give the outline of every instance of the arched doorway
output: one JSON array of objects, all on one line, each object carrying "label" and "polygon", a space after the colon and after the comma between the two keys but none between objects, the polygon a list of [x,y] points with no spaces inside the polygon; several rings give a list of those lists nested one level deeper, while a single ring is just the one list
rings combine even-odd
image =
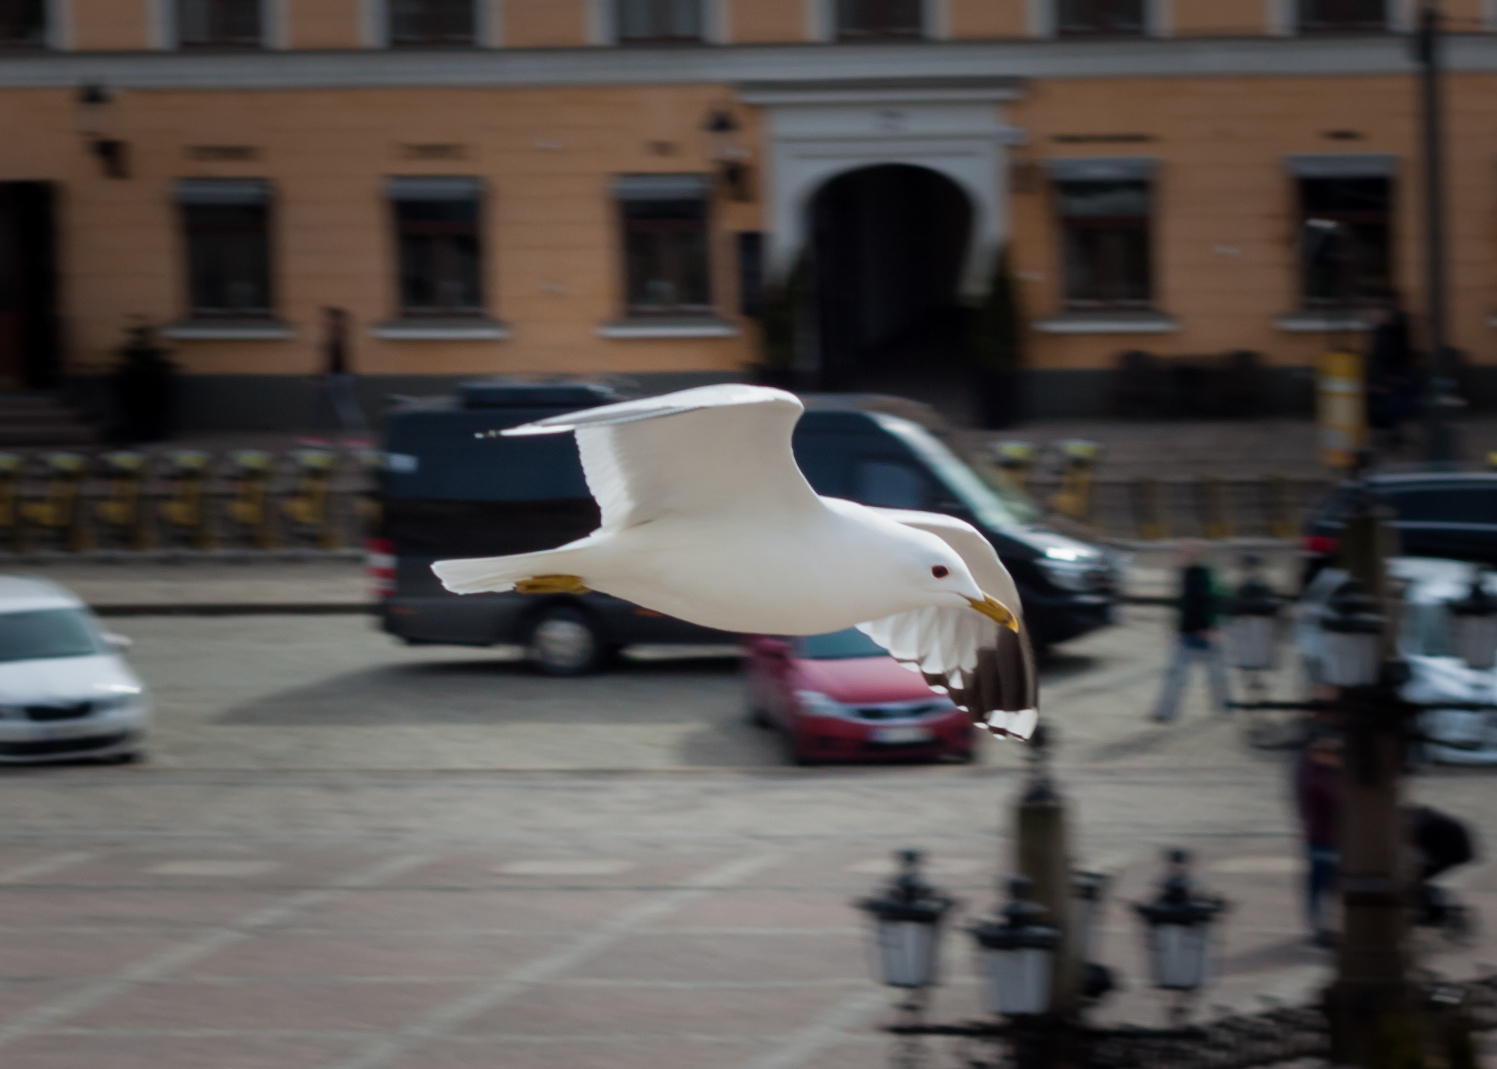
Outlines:
[{"label": "arched doorway", "polygon": [[886,164],[857,169],[830,180],[817,192],[810,205],[811,262],[814,266],[820,389],[897,393],[933,403],[957,415],[965,415],[969,404],[965,333],[966,315],[958,295],[972,236],[974,212],[969,198],[952,179],[927,168],[904,164]]}]

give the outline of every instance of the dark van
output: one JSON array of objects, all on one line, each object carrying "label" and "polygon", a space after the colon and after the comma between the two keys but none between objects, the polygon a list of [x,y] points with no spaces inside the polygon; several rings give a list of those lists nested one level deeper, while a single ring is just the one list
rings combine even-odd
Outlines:
[{"label": "dark van", "polygon": [[[506,555],[555,547],[595,530],[600,514],[587,489],[571,435],[478,439],[476,434],[618,400],[601,385],[476,383],[461,387],[455,396],[406,402],[390,414],[386,427],[386,465],[380,490],[381,529],[368,548],[384,630],[410,644],[527,645],[538,668],[554,675],[580,674],[598,669],[616,649],[635,644],[712,644],[736,641],[736,637],[693,625],[603,594],[536,596],[511,593],[458,596],[445,592],[429,567],[437,559]],[[915,422],[881,413],[812,409],[803,416],[795,432],[793,451],[816,491],[873,505],[942,512],[961,517],[986,532],[1018,584],[1034,641],[1044,647],[1110,624],[1117,578],[1107,552],[1034,524],[1027,501],[1006,499],[993,491],[927,430]]]}]

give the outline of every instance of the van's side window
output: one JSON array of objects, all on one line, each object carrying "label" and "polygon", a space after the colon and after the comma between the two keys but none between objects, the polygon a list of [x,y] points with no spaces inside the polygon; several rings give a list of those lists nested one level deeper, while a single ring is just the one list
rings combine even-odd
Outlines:
[{"label": "van's side window", "polygon": [[855,500],[870,506],[911,509],[927,509],[930,502],[930,482],[923,472],[909,464],[878,460],[858,460],[855,465]]}]

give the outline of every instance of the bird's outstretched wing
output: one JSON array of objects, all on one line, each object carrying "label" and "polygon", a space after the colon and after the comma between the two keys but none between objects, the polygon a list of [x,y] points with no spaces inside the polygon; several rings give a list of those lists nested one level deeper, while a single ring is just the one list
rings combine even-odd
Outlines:
[{"label": "bird's outstretched wing", "polygon": [[804,408],[800,401],[788,392],[757,386],[728,384],[697,388],[565,414],[503,431],[506,437],[575,432],[588,487],[600,506],[602,531],[616,530],[644,523],[668,514],[699,515],[812,507],[817,498],[797,466],[791,450],[791,433]]},{"label": "bird's outstretched wing", "polygon": [[996,599],[1014,615],[1015,627],[1005,627],[970,609],[929,607],[857,625],[905,666],[921,672],[932,686],[945,690],[955,703],[995,734],[1027,739],[1037,723],[1037,676],[1031,644],[1022,622],[1022,610],[1016,586],[988,540],[969,523],[944,515],[913,511],[878,509],[879,513],[904,524],[939,536],[959,555],[983,591]]}]

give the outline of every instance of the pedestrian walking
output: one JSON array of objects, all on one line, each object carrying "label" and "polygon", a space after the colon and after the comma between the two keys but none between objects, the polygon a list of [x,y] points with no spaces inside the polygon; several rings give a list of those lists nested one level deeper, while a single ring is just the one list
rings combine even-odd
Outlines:
[{"label": "pedestrian walking", "polygon": [[[357,399],[356,380],[353,372],[349,336],[349,314],[343,308],[323,307],[322,373],[319,377],[317,427],[330,427],[329,440],[336,440],[346,446],[366,447],[371,444],[369,423]],[[324,444],[324,440],[316,439],[312,444]]]},{"label": "pedestrian walking", "polygon": [[1296,769],[1295,796],[1303,833],[1307,861],[1305,909],[1312,940],[1316,946],[1333,947],[1337,937],[1326,918],[1326,901],[1336,888],[1340,870],[1341,778],[1343,743],[1335,734],[1321,733],[1311,738]]},{"label": "pedestrian walking", "polygon": [[1419,394],[1416,378],[1415,355],[1411,344],[1409,319],[1397,291],[1390,290],[1385,294],[1372,337],[1366,375],[1366,392],[1369,425],[1386,448],[1397,449],[1403,445],[1402,425],[1413,416]]},{"label": "pedestrian walking", "polygon": [[1202,547],[1195,540],[1183,540],[1179,546],[1180,591],[1177,601],[1178,620],[1176,640],[1152,717],[1158,722],[1171,722],[1178,718],[1179,707],[1188,683],[1191,664],[1200,661],[1205,663],[1213,705],[1220,712],[1226,712],[1229,698],[1226,664],[1221,646],[1214,628],[1219,599],[1211,570],[1202,560]]}]

